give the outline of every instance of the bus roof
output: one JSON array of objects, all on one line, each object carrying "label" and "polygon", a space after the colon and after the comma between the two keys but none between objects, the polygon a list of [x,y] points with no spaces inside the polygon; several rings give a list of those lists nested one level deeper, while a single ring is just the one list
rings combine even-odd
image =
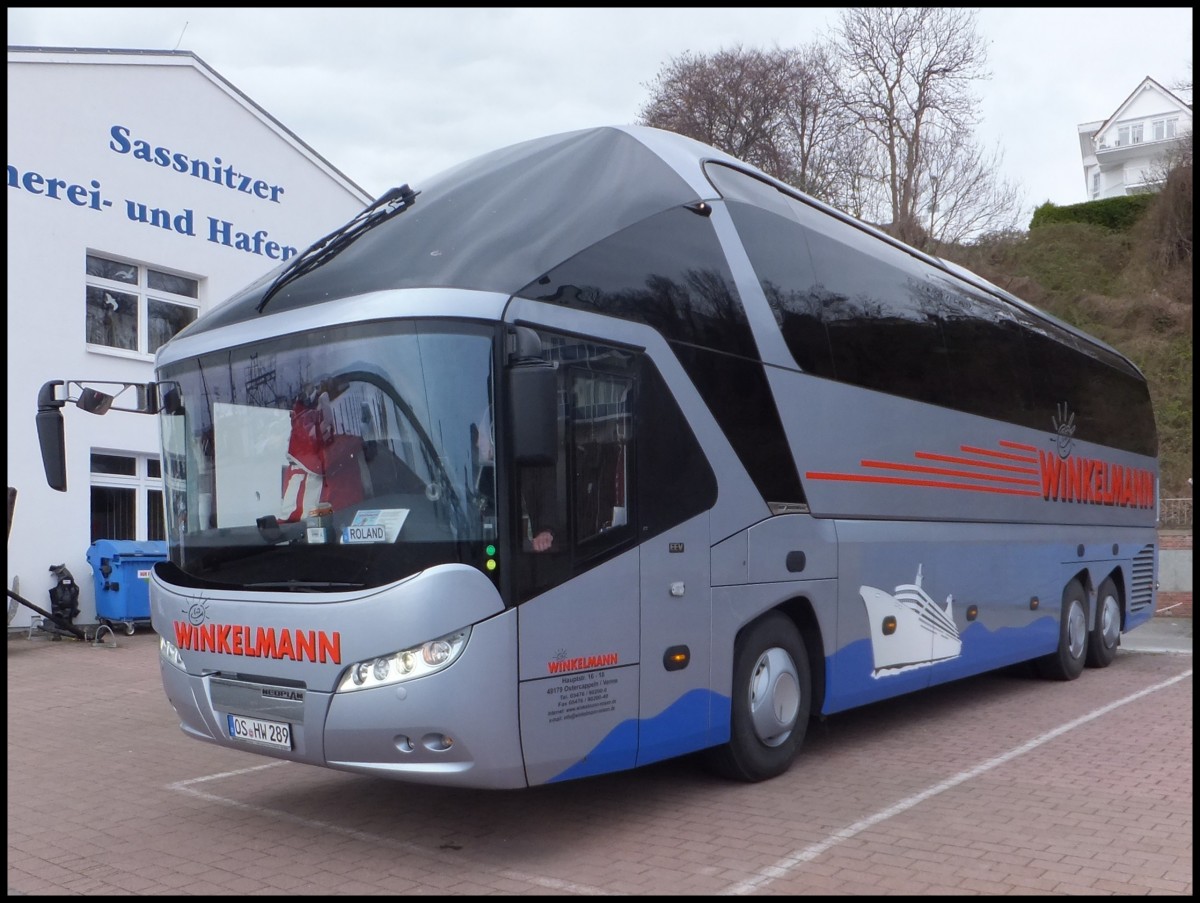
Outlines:
[{"label": "bus roof", "polygon": [[[351,241],[335,232],[209,312],[180,333],[185,336],[291,309],[397,288],[448,287],[514,294],[572,256],[635,223],[667,209],[722,197],[705,176],[704,165],[713,161],[731,165],[806,204],[878,238],[1002,301],[1046,320],[1137,369],[1129,359],[1098,339],[1048,314],[959,265],[919,251],[713,147],[675,133],[643,126],[603,126],[550,135],[501,148],[453,166],[411,189],[409,203],[366,224],[358,223]],[[298,274],[297,262],[315,255],[321,264]]]}]

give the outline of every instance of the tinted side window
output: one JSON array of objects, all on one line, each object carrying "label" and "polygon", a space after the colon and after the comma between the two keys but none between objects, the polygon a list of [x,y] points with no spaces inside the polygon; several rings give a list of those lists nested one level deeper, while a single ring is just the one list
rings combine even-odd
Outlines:
[{"label": "tinted side window", "polygon": [[514,512],[518,528],[514,579],[517,602],[529,599],[706,510],[716,502],[717,481],[694,435],[654,365],[643,355],[583,338],[540,332],[545,356],[557,364],[559,450],[554,464],[522,467],[517,472]]},{"label": "tinted side window", "polygon": [[711,162],[705,172],[722,195],[792,355],[801,368],[816,375],[1041,430],[1069,430],[1075,437],[1152,456],[1157,453],[1156,429],[1147,385],[1139,373],[1119,356],[1013,304],[1003,301],[749,174]]},{"label": "tinted side window", "polygon": [[774,399],[762,364],[689,346],[677,345],[673,349],[757,488],[766,502],[806,503],[806,499]]},{"label": "tinted side window", "polygon": [[[1096,353],[1080,339],[1051,323],[1034,322],[1030,316],[1031,326],[1025,335],[1036,400],[1037,422],[1026,424],[1041,429],[1049,429],[1064,422],[1074,438],[1125,449],[1149,456],[1157,455],[1157,437],[1151,402],[1146,384],[1121,361],[1102,349]],[[1048,413],[1053,416],[1054,424],[1047,421]]]},{"label": "tinted side window", "polygon": [[928,271],[903,252],[831,217],[824,232],[807,232],[837,380],[934,404],[952,404],[947,352],[940,323],[944,310],[943,299],[927,278]]},{"label": "tinted side window", "polygon": [[521,296],[641,322],[654,327],[670,341],[681,342],[754,358],[757,351],[742,304],[710,220],[684,207],[677,207],[646,219],[594,244],[517,292]]},{"label": "tinted side window", "polygon": [[833,362],[824,320],[824,295],[818,290],[804,229],[790,217],[785,206],[781,212],[772,212],[744,203],[729,200],[727,207],[787,346],[798,366],[806,372],[825,377],[834,377]]},{"label": "tinted side window", "polygon": [[637,445],[639,540],[645,541],[709,509],[717,502],[717,484],[715,476],[690,426],[658,371],[648,359],[643,359],[636,424],[642,440]]},{"label": "tinted side window", "polygon": [[945,338],[952,381],[952,406],[964,411],[1015,423],[1024,423],[1034,407],[1026,345],[1021,323],[1012,309],[973,291],[956,280],[934,276],[933,281],[943,298],[942,330]]},{"label": "tinted side window", "polygon": [[1081,406],[1080,437],[1132,450],[1152,456],[1157,454],[1156,428],[1148,388],[1144,382],[1133,378],[1123,370],[1118,370],[1088,355],[1084,360],[1086,371],[1084,382],[1086,387]]},{"label": "tinted side window", "polygon": [[568,376],[570,396],[570,457],[572,532],[577,551],[582,555],[601,554],[633,537],[629,519],[629,495],[632,485],[634,457],[630,450],[637,446],[634,419],[635,381],[631,376],[600,372],[586,367],[572,368]]},{"label": "tinted side window", "polygon": [[767,501],[804,502],[804,496],[749,325],[710,220],[681,206],[647,219],[583,251],[519,293],[523,296],[642,322],[657,329],[668,340]]},{"label": "tinted side window", "polygon": [[785,216],[789,215],[791,198],[774,186],[749,173],[734,168],[722,163],[711,161],[704,165],[704,171],[709,180],[725,200],[740,202]]},{"label": "tinted side window", "polygon": [[1085,388],[1079,363],[1082,352],[1070,334],[1027,316],[1024,341],[1036,403],[1025,420],[1036,418],[1037,422],[1026,424],[1041,429],[1050,429],[1052,424],[1046,421],[1045,412],[1054,412],[1058,405],[1069,404],[1077,413],[1078,399]]}]

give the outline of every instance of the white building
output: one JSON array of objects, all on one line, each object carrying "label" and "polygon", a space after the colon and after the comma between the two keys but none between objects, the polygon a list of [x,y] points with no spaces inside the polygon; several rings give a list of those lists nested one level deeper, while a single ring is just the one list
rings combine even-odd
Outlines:
[{"label": "white building", "polygon": [[1127,99],[1105,120],[1080,124],[1078,130],[1087,198],[1091,200],[1127,195],[1156,189],[1164,173],[1164,162],[1182,138],[1192,132],[1192,107],[1148,76]]},{"label": "white building", "polygon": [[[8,586],[25,599],[50,611],[51,565],[66,564],[81,589],[77,626],[96,623],[94,578],[86,556],[93,539],[162,539],[163,513],[157,418],[116,412],[97,418],[68,405],[65,410],[68,491],[56,492],[46,484],[35,427],[38,389],[49,380],[145,381],[153,378],[153,352],[199,314],[285,261],[362,210],[372,197],[191,52],[8,47],[8,485],[18,491],[8,542]],[[9,618],[10,629],[29,625],[38,615],[22,605]]]}]

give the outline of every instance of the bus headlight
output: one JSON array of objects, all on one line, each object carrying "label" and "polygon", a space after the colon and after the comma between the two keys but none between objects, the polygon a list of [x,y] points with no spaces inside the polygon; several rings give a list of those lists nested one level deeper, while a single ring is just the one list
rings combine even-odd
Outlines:
[{"label": "bus headlight", "polygon": [[336,692],[346,692],[390,685],[432,674],[447,668],[462,654],[470,635],[469,627],[417,646],[368,660],[351,664],[339,682]]},{"label": "bus headlight", "polygon": [[180,670],[185,670],[183,662],[180,654],[178,648],[164,637],[160,635],[160,657],[164,660]]}]

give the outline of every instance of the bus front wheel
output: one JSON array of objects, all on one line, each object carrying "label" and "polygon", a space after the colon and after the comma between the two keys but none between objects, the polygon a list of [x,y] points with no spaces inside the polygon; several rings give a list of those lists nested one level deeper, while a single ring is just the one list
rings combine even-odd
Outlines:
[{"label": "bus front wheel", "polygon": [[811,710],[811,675],[804,643],[795,625],[781,613],[773,612],[748,627],[738,639],[735,650],[731,712],[731,734],[729,742],[708,752],[708,765],[718,773],[735,780],[755,782],[775,777],[788,769],[804,738]]},{"label": "bus front wheel", "polygon": [[1038,672],[1046,679],[1066,681],[1076,679],[1082,672],[1088,652],[1087,600],[1084,588],[1078,580],[1073,580],[1064,588],[1059,626],[1059,639],[1057,649],[1052,653],[1037,660]]},{"label": "bus front wheel", "polygon": [[1094,626],[1088,639],[1087,665],[1094,668],[1107,667],[1115,658],[1120,639],[1121,610],[1119,597],[1116,585],[1111,578],[1106,578],[1101,584],[1097,594],[1097,608]]}]

